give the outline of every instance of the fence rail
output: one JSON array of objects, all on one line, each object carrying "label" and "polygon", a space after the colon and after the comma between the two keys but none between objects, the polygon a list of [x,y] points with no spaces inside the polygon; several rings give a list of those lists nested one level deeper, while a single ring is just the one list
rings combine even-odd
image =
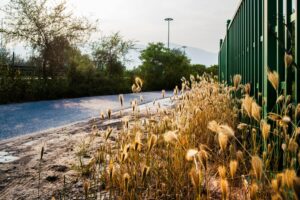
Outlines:
[{"label": "fence rail", "polygon": [[[263,107],[264,114],[273,110],[276,102],[277,96],[281,94],[291,95],[293,101],[297,104],[300,100],[300,75],[298,63],[300,64],[300,4],[299,0],[242,0],[232,20],[227,20],[226,37],[220,41],[219,64],[219,79],[229,84],[232,84],[232,77],[236,74],[241,74],[243,78],[243,83],[251,83],[251,95],[255,96]],[[267,76],[268,69],[278,71],[280,82],[278,91],[274,90],[268,81]],[[293,55],[294,61],[294,65],[289,67],[285,67],[284,57],[285,53]]]}]

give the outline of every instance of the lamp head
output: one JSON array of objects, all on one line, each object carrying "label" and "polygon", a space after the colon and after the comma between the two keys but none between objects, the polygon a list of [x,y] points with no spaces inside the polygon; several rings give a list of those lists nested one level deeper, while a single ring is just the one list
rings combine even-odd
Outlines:
[{"label": "lamp head", "polygon": [[173,18],[165,18],[165,21],[173,21]]}]

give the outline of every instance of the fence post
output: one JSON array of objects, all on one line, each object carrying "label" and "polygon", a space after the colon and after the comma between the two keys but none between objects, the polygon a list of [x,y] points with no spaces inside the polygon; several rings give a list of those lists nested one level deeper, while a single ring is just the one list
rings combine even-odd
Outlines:
[{"label": "fence post", "polygon": [[258,89],[259,93],[258,95],[260,104],[263,105],[263,84],[264,66],[264,61],[263,57],[264,53],[263,48],[263,29],[264,31],[263,14],[264,2],[261,0],[256,0],[258,1],[257,5],[258,9],[258,19],[259,17],[258,24],[259,22],[258,26],[259,30],[258,31],[259,38],[258,39],[259,43],[257,44],[259,45],[258,58],[259,66],[257,76],[258,74]]},{"label": "fence post", "polygon": [[[285,21],[286,25],[285,34],[285,48],[288,54],[292,54],[291,49],[291,38],[292,40],[291,32],[290,32],[292,28],[291,24],[291,20],[290,17],[292,13],[292,0],[286,0],[286,16]],[[293,94],[292,93],[292,86],[291,88],[292,83],[292,79],[291,74],[292,74],[291,67],[285,67],[285,89],[284,87],[285,92],[285,96]]]},{"label": "fence post", "polygon": [[256,5],[257,1],[255,0],[254,0],[252,3],[253,13],[252,11],[253,16],[252,24],[253,28],[252,43],[253,55],[252,53],[253,59],[253,65],[252,63],[253,71],[253,92],[254,98],[258,99],[257,98],[257,63],[257,29],[257,25],[256,21],[258,16],[257,15],[257,9]]},{"label": "fence post", "polygon": [[222,45],[223,41],[224,40],[220,39],[219,48],[220,46],[219,59],[219,63],[218,72],[219,78],[219,82],[222,82],[222,68],[221,70],[222,66],[222,59],[221,61],[222,57],[221,55],[222,51]]},{"label": "fence post", "polygon": [[229,83],[229,72],[228,74],[229,70],[229,48],[230,44],[229,33],[229,27],[231,20],[227,20],[226,29],[226,36],[227,34],[226,41],[227,39],[226,44],[226,70],[225,68],[226,74],[226,81],[228,85]]},{"label": "fence post", "polygon": [[277,4],[277,11],[276,24],[277,24],[276,28],[277,46],[276,51],[277,49],[277,53],[276,57],[277,57],[276,63],[277,67],[277,71],[279,75],[280,84],[279,87],[279,92],[281,92],[284,87],[284,79],[285,75],[284,74],[285,70],[284,59],[284,51],[285,47],[284,42],[285,42],[284,35],[284,29],[283,10],[283,0],[276,0]]},{"label": "fence post", "polygon": [[273,111],[277,96],[275,89],[272,86],[268,80],[268,70],[272,70],[270,71],[276,70],[276,38],[273,34],[274,34],[274,30],[276,23],[276,1],[272,0],[264,0],[264,78],[264,82],[263,99],[264,103],[263,110],[264,117],[266,117],[268,112]]},{"label": "fence post", "polygon": [[[300,66],[300,40],[299,36],[300,32],[300,4],[299,0],[297,0],[296,3],[296,12],[295,29],[295,61],[297,65]],[[295,70],[295,89],[294,87],[295,93],[295,100],[298,104],[300,100],[300,73],[299,66],[298,69]]]}]

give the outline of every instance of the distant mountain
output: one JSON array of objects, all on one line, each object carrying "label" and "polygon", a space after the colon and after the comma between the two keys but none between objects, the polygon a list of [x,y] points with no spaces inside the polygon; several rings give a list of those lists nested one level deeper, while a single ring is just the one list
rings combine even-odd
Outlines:
[{"label": "distant mountain", "polygon": [[[209,52],[199,48],[191,47],[187,47],[186,46],[185,51],[187,55],[191,60],[191,63],[194,64],[203,64],[207,66],[210,66],[218,63],[218,54],[216,53]],[[133,50],[128,54],[128,58],[129,60],[130,58],[131,62],[127,64],[127,68],[131,69],[140,65],[142,63],[141,62],[139,58],[140,54],[140,50],[141,51],[146,48],[146,45],[141,44],[137,44],[139,45],[136,45],[137,50]],[[182,49],[183,51],[182,45],[174,44],[170,44],[170,48],[175,48]]]}]

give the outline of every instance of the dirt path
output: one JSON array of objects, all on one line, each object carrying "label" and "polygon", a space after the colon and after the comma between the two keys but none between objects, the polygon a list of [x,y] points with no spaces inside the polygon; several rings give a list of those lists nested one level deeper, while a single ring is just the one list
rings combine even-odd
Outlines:
[{"label": "dirt path", "polygon": [[[80,143],[91,135],[93,125],[97,125],[98,128],[103,130],[108,126],[112,127],[116,129],[110,137],[108,142],[113,144],[118,130],[122,125],[120,113],[118,112],[113,114],[112,119],[108,120],[93,119],[85,122],[81,122],[64,127],[51,130],[42,133],[24,136],[3,141],[0,141],[0,153],[6,154],[5,158],[17,159],[15,161],[4,163],[0,163],[0,199],[6,200],[11,199],[38,199],[38,186],[40,186],[40,199],[50,199],[53,193],[63,189],[65,175],[66,185],[73,185],[72,191],[74,191],[74,196],[70,199],[80,199],[84,196],[76,197],[76,193],[81,193],[82,189],[82,183],[78,178],[78,173],[71,167],[77,162],[76,153],[76,149]],[[104,138],[99,136],[94,139],[91,149],[96,150],[99,145],[104,142]],[[43,146],[45,150],[42,161],[40,163],[40,153]],[[130,116],[131,110],[125,110],[122,116],[126,115]],[[141,108],[141,115],[146,112],[146,107]],[[166,107],[171,106],[170,103],[160,105]],[[156,108],[152,108],[152,112],[156,112]],[[39,183],[39,171],[41,171],[40,178],[40,184]]]}]

